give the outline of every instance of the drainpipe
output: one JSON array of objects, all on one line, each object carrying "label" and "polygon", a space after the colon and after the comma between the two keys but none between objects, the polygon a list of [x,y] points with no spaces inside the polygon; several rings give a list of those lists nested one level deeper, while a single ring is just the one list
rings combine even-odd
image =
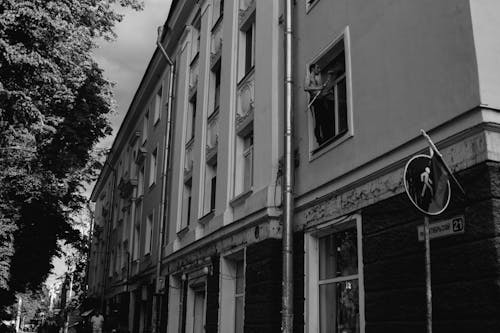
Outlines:
[{"label": "drainpipe", "polygon": [[161,43],[161,40],[163,27],[159,26],[158,29],[157,47],[161,52],[170,68],[168,82],[167,111],[167,115],[165,127],[164,144],[164,153],[162,175],[161,198],[159,232],[157,255],[155,294],[153,298],[153,306],[152,325],[153,333],[159,332],[160,304],[160,280],[161,270],[162,248],[165,232],[164,228],[166,221],[166,212],[168,208],[168,197],[166,193],[168,185],[170,158],[171,131],[172,127],[172,107],[173,97],[174,69],[174,64]]},{"label": "drainpipe", "polygon": [[283,203],[283,220],[282,243],[283,280],[282,281],[282,321],[281,328],[284,333],[293,333],[293,213],[294,209],[293,196],[293,190],[294,186],[293,179],[294,174],[293,147],[293,124],[292,120],[293,86],[292,63],[292,0],[285,0],[285,64],[284,69],[285,73],[285,85],[284,98],[285,102],[284,119],[284,166]]}]

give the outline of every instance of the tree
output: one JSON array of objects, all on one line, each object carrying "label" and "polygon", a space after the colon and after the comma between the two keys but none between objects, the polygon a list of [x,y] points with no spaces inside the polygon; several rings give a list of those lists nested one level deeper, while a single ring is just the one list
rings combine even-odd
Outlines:
[{"label": "tree", "polygon": [[59,253],[60,241],[77,244],[81,241],[81,234],[73,227],[72,218],[84,205],[83,185],[93,179],[101,166],[93,148],[98,141],[112,132],[107,117],[113,110],[111,83],[104,78],[102,71],[91,56],[99,38],[110,40],[116,37],[112,28],[123,18],[115,10],[118,5],[138,10],[142,8],[141,0],[1,0],[0,5],[0,290],[0,309],[13,302],[15,293],[29,289],[36,290],[46,278],[51,268],[51,258]]}]

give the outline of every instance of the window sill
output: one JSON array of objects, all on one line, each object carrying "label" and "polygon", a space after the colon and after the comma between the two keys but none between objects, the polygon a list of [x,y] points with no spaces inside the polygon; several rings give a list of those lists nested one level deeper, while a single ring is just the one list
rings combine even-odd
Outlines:
[{"label": "window sill", "polygon": [[315,0],[315,1],[309,4],[309,6],[306,2],[306,14],[308,14],[312,9],[313,8],[314,8],[319,1],[320,0]]},{"label": "window sill", "polygon": [[153,127],[155,127],[160,123],[160,119],[162,118],[158,117],[154,122]]},{"label": "window sill", "polygon": [[149,191],[152,191],[156,184],[156,181],[155,181],[149,185],[148,188]]},{"label": "window sill", "polygon": [[213,33],[217,28],[222,21],[223,19],[223,14],[221,13],[216,21],[213,25],[211,29],[211,33]]},{"label": "window sill", "polygon": [[248,77],[249,77],[254,74],[255,69],[255,65],[253,65],[244,75],[238,82],[237,85],[238,88],[246,81]]},{"label": "window sill", "polygon": [[194,63],[198,60],[199,56],[199,51],[198,51],[191,61],[189,66],[192,67]]},{"label": "window sill", "polygon": [[189,230],[189,225],[186,226],[182,228],[178,231],[177,232],[177,236],[180,238],[184,236]]},{"label": "window sill", "polygon": [[241,205],[253,192],[252,188],[238,195],[229,202],[230,206],[234,208],[235,207]]},{"label": "window sill", "polygon": [[214,210],[211,210],[211,211],[200,218],[199,217],[198,222],[203,225],[204,225],[210,221],[214,216]]},{"label": "window sill", "polygon": [[309,160],[311,161],[324,154],[339,145],[347,140],[353,136],[352,132],[349,130],[347,130],[331,138],[325,142],[320,146],[314,149],[310,152],[310,156]]}]

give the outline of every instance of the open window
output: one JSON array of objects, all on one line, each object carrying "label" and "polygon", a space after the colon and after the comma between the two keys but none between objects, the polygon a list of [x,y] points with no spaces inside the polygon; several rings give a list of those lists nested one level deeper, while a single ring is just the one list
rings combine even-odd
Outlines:
[{"label": "open window", "polygon": [[352,122],[350,96],[350,85],[348,61],[348,56],[347,29],[346,32],[336,40],[325,50],[308,64],[305,87],[305,91],[309,95],[307,108],[309,116],[309,127],[310,149],[312,154],[325,149],[323,148],[334,146],[352,135]]}]

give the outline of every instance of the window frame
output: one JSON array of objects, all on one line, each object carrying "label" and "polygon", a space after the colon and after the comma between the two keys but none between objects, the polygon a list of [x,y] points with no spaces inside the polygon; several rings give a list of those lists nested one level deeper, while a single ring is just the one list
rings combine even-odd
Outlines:
[{"label": "window frame", "polygon": [[143,128],[142,135],[142,145],[144,145],[147,141],[149,133],[149,108],[148,108],[143,117],[143,123],[142,130]]},{"label": "window frame", "polygon": [[[219,302],[219,330],[222,332],[234,332],[236,323],[236,298],[241,297],[243,301],[243,329],[244,327],[245,318],[246,296],[247,268],[246,251],[245,247],[240,246],[223,253],[220,258],[219,277],[220,281]],[[243,292],[238,294],[236,292],[236,271],[238,262],[242,262],[243,268]]]},{"label": "window frame", "polygon": [[[360,333],[365,333],[365,300],[364,283],[362,233],[362,220],[360,214],[356,214],[351,216],[343,217],[315,226],[304,233],[304,247],[305,255],[304,266],[305,318],[305,333],[315,333],[320,332],[320,320],[319,315],[320,311],[319,296],[319,285],[349,280],[353,280],[357,275],[358,287],[358,295],[359,317]],[[356,228],[357,244],[357,253],[358,273],[354,275],[336,277],[331,279],[319,280],[319,242],[320,238],[354,227]]]},{"label": "window frame", "polygon": [[156,184],[158,165],[158,147],[154,147],[156,148],[151,152],[150,159],[149,177],[148,184],[149,188]]},{"label": "window frame", "polygon": [[162,101],[163,93],[163,87],[161,84],[159,88],[156,92],[153,103],[154,103],[153,108],[154,108],[153,113],[153,122],[154,126],[158,124],[161,118]]},{"label": "window frame", "polygon": [[152,251],[153,240],[153,236],[154,216],[154,212],[153,212],[146,217],[146,230],[144,244],[144,256],[149,255],[150,255]]},{"label": "window frame", "polygon": [[[325,62],[325,59],[331,56],[330,52],[342,41],[343,45],[345,71],[343,75],[335,79],[336,83],[345,77],[346,83],[347,130],[341,133],[338,133],[320,145],[316,141],[314,130],[314,126],[315,120],[310,107],[307,107],[310,101],[310,97],[306,98],[306,105],[308,133],[309,151],[309,160],[310,162],[326,153],[344,142],[354,136],[353,109],[352,95],[351,54],[349,26],[346,26],[344,30],[339,34],[325,47],[306,63],[305,72],[306,74],[305,79],[306,82],[309,76],[309,69],[310,65],[320,62]],[[336,130],[339,126],[338,117],[338,102],[335,102],[335,124]],[[335,92],[336,96],[338,89],[336,84]],[[329,60],[334,60],[334,57]]]},{"label": "window frame", "polygon": [[311,10],[320,0],[312,0],[309,4],[309,2],[310,1],[306,0],[305,1],[306,14],[308,14]]}]

